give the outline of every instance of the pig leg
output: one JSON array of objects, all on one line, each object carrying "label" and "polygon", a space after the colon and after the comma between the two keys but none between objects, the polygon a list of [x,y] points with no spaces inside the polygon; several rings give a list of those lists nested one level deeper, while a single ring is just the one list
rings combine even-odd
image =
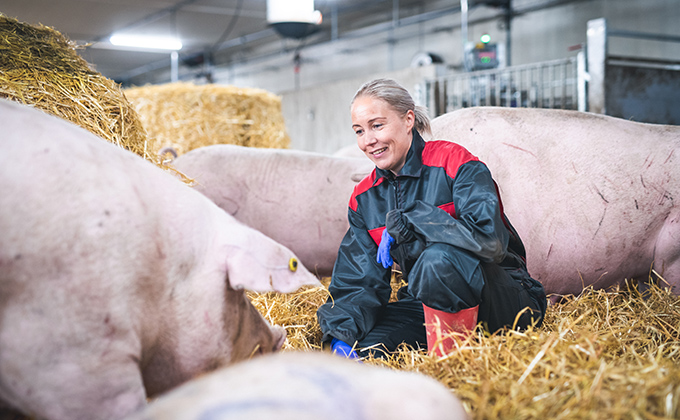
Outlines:
[{"label": "pig leg", "polygon": [[668,216],[657,238],[654,253],[654,269],[658,273],[665,279],[668,284],[659,284],[663,287],[670,286],[671,290],[674,294],[680,294],[680,210],[672,213]]},{"label": "pig leg", "polygon": [[[109,366],[109,371],[97,376],[96,382],[91,384],[90,391],[82,391],[83,401],[92,401],[93,405],[80,411],[78,418],[89,419],[95,418],[108,419],[119,419],[143,408],[146,404],[146,395],[138,364],[131,360],[124,366]],[[66,416],[72,419],[76,416]]]}]

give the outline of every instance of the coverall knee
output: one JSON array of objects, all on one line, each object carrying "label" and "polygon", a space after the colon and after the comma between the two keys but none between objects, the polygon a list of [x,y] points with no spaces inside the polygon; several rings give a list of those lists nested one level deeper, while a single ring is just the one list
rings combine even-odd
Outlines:
[{"label": "coverall knee", "polygon": [[540,283],[530,277],[526,271],[520,269],[509,271],[493,263],[482,262],[469,252],[444,243],[436,243],[428,246],[421,254],[408,275],[409,292],[416,298],[432,308],[448,312],[456,312],[479,305],[478,320],[491,332],[506,327],[524,329],[532,323],[540,325],[545,311],[545,296]]},{"label": "coverall knee", "polygon": [[485,283],[479,260],[470,253],[466,251],[444,243],[434,243],[427,246],[421,254],[407,275],[407,280],[410,294],[426,305],[435,309],[452,313],[479,305],[482,299],[482,291]]},{"label": "coverall knee", "polygon": [[541,286],[523,270],[508,272],[497,264],[481,262],[470,253],[447,244],[435,243],[427,247],[421,254],[407,275],[408,291],[404,299],[387,305],[375,326],[357,345],[358,349],[375,346],[368,350],[359,350],[360,357],[366,356],[370,353],[377,357],[393,351],[402,343],[416,347],[427,348],[422,304],[448,312],[454,312],[479,305],[478,319],[488,331],[493,332],[505,327],[523,329],[533,323],[540,325],[545,311],[545,295]]}]

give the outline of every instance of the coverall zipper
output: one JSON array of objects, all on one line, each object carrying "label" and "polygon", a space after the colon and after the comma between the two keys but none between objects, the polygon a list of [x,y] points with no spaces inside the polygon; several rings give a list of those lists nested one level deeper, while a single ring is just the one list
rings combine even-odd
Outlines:
[{"label": "coverall zipper", "polygon": [[399,178],[395,175],[392,185],[394,186],[395,190],[395,200],[396,208],[399,209],[403,207],[402,204],[403,204],[401,199],[400,188],[400,183]]}]

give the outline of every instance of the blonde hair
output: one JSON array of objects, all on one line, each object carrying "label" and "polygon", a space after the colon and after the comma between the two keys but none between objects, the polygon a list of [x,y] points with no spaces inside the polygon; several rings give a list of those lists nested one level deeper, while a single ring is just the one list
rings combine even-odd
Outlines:
[{"label": "blonde hair", "polygon": [[361,86],[354,96],[351,103],[352,105],[357,98],[365,96],[382,100],[392,107],[393,109],[401,115],[405,115],[409,110],[413,111],[415,116],[414,127],[421,135],[425,133],[431,133],[430,120],[424,107],[416,106],[413,99],[406,89],[393,79],[379,78],[368,82]]}]

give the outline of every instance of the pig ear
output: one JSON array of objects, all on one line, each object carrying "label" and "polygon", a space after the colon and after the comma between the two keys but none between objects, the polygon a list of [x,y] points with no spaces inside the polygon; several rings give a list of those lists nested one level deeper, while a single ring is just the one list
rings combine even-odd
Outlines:
[{"label": "pig ear", "polygon": [[313,275],[295,259],[289,260],[285,266],[264,266],[262,262],[247,256],[243,256],[236,260],[232,259],[228,263],[227,281],[232,288],[237,290],[242,289],[258,292],[267,292],[274,291],[282,293],[291,293],[306,285],[317,286],[321,285],[317,278]]},{"label": "pig ear", "polygon": [[320,285],[318,279],[307,270],[290,250],[258,231],[238,222],[231,225],[229,231],[229,243],[225,248],[225,253],[228,282],[233,289],[245,289],[257,292],[264,292],[275,291],[283,293],[291,293],[306,285]]}]

